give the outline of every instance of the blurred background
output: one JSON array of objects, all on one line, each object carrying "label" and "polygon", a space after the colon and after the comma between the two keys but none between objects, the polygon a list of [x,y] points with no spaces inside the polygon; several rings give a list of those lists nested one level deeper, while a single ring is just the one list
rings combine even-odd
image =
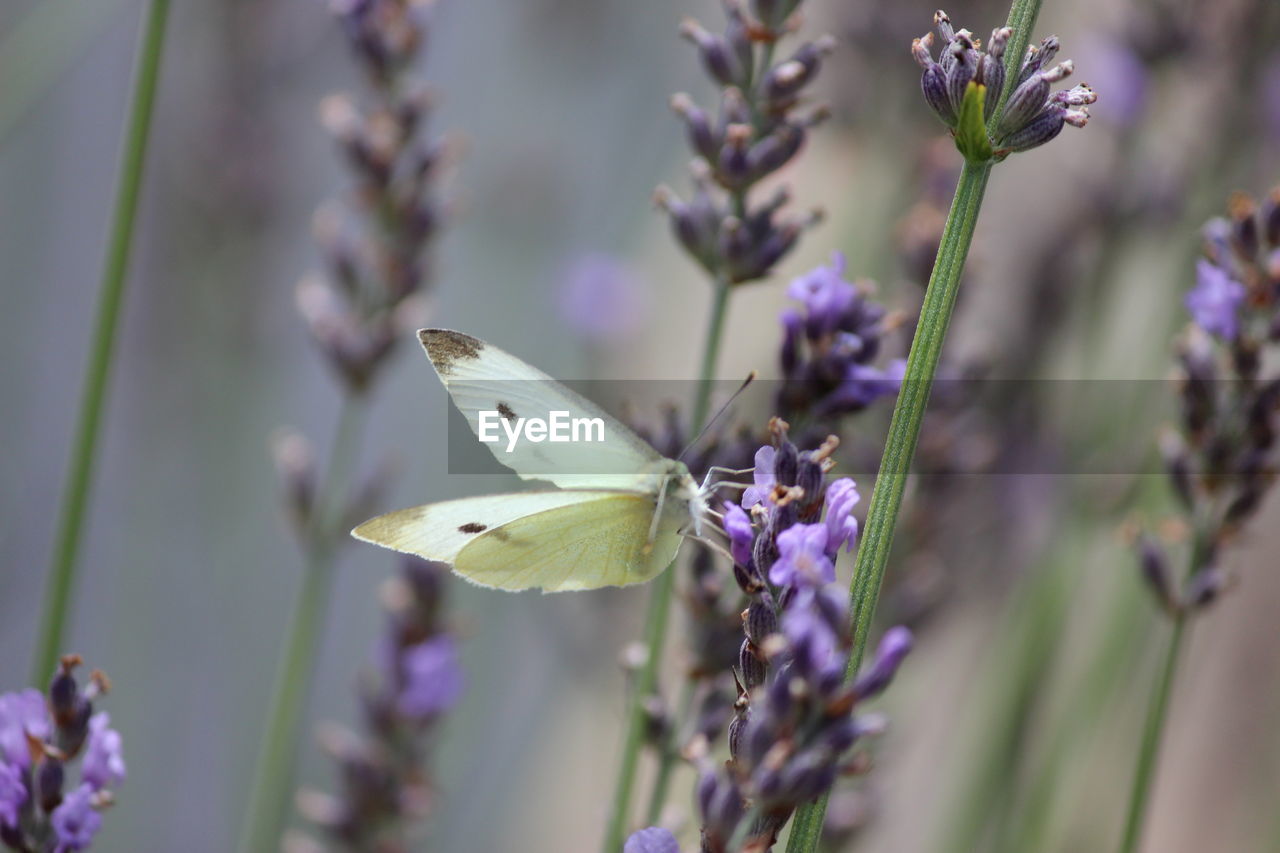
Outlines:
[{"label": "blurred background", "polygon": [[[1137,518],[1153,526],[1174,512],[1153,450],[1156,429],[1175,414],[1173,389],[1166,379],[1205,219],[1222,211],[1233,189],[1264,195],[1280,175],[1280,13],[1269,0],[1048,2],[1035,36],[1056,33],[1099,98],[1089,127],[998,167],[991,181],[946,359],[1009,384],[1003,397],[955,428],[972,441],[953,474],[917,482],[889,571],[881,618],[913,624],[919,647],[881,704],[893,726],[876,748],[876,770],[844,799],[856,850],[1106,850],[1118,835],[1139,727],[1167,627],[1142,589],[1123,527]],[[130,772],[98,850],[232,850],[301,560],[287,528],[269,452],[273,432],[294,425],[323,446],[332,438],[339,396],[294,307],[295,283],[321,263],[310,231],[314,208],[349,180],[316,112],[321,97],[362,84],[331,15],[322,1],[176,3],[170,22],[138,234],[68,646],[114,680],[106,706],[124,737]],[[458,208],[434,255],[428,321],[491,340],[557,377],[692,378],[710,292],[649,201],[660,182],[686,191],[688,150],[666,100],[675,90],[706,96],[710,87],[676,25],[688,14],[720,27],[717,3],[668,0],[442,0],[435,12],[423,72],[440,95],[432,123],[466,141],[450,187]],[[0,686],[15,690],[25,679],[87,347],[142,4],[134,0],[12,0],[0,9],[0,401]],[[432,759],[442,798],[422,850],[591,850],[598,843],[622,735],[624,679],[616,654],[640,632],[644,588],[566,596],[508,595],[457,584],[450,590],[469,686]],[[818,85],[834,115],[785,175],[799,207],[822,206],[828,216],[770,280],[735,295],[719,373],[774,372],[785,281],[843,251],[889,307],[914,311],[959,160],[921,99],[908,45],[931,27],[932,4],[810,0],[802,31],[840,39]],[[1196,624],[1175,702],[1145,850],[1279,850],[1280,671],[1277,501],[1271,501],[1227,562],[1241,584]],[[447,472],[442,452],[447,398],[424,360],[407,346],[375,393],[362,464],[393,458],[399,470],[386,509],[493,488]],[[375,587],[397,564],[386,552],[354,545],[343,553],[307,720],[353,720],[358,673],[372,661],[381,619]],[[601,255],[625,271],[629,317],[601,347],[564,306],[584,258]],[[983,35],[1005,20],[1006,6],[986,1],[950,5],[952,20]],[[299,779],[331,788],[332,766],[304,735]],[[884,420],[859,421],[875,446]],[[1002,464],[983,472],[994,443]]]}]

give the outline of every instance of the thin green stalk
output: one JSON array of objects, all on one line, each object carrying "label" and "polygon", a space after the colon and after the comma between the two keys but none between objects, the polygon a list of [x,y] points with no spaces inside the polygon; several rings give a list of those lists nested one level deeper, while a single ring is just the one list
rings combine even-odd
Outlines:
[{"label": "thin green stalk", "polygon": [[[670,567],[654,581],[646,616],[645,645],[647,653],[638,673],[631,697],[624,745],[602,851],[606,853],[619,853],[626,835],[635,776],[644,739],[645,719],[644,701],[655,689],[658,668],[663,654],[676,574]],[[703,350],[691,422],[691,435],[696,435],[704,426],[710,408],[712,381],[722,340],[731,285],[725,279],[717,279]]]},{"label": "thin green stalk", "polygon": [[[851,591],[851,609],[854,619],[854,640],[849,667],[851,675],[860,667],[892,542],[894,528],[941,351],[991,167],[966,163],[960,177],[908,357],[905,374],[890,425],[857,555]],[[809,853],[817,849],[826,805],[825,796],[797,811],[787,849],[788,853]]]},{"label": "thin green stalk", "polygon": [[1134,853],[1138,848],[1148,806],[1164,728],[1167,718],[1172,690],[1186,634],[1188,617],[1184,615],[1176,618],[1144,728],[1131,791],[1124,832],[1119,848],[1120,853]]},{"label": "thin green stalk", "polygon": [[169,0],[152,0],[148,7],[138,53],[107,252],[100,286],[96,319],[81,396],[77,426],[65,484],[34,657],[30,684],[44,684],[51,676],[62,651],[67,615],[76,579],[76,570],[86,509],[96,463],[96,450],[124,292],[162,54]]},{"label": "thin green stalk", "polygon": [[345,396],[323,485],[317,490],[305,542],[306,564],[301,588],[294,605],[285,649],[275,681],[265,734],[259,749],[245,824],[242,829],[239,850],[245,853],[278,849],[280,837],[290,809],[298,730],[312,675],[314,660],[329,604],[335,559],[340,536],[345,496],[364,421],[366,403],[363,397]]},{"label": "thin green stalk", "polygon": [[[958,182],[927,287],[901,388],[892,416],[855,563],[851,592],[854,636],[847,677],[853,678],[861,664],[890,551],[897,517],[932,386],[991,169],[991,162],[978,164],[966,161]],[[1013,31],[1005,50],[1006,85],[996,108],[986,122],[988,133],[994,128],[1015,81],[1043,0],[1013,0],[1007,24]],[[796,811],[787,848],[788,853],[812,853],[818,849],[828,794]]]}]

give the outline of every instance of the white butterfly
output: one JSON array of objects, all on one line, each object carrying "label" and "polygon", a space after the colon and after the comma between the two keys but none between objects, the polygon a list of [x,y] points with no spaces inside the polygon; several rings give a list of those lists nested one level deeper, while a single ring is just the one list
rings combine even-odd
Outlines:
[{"label": "white butterfly", "polygon": [[363,523],[352,532],[357,539],[452,565],[455,572],[478,585],[507,590],[540,588],[547,592],[590,589],[647,582],[673,562],[684,536],[700,536],[709,511],[707,497],[714,488],[696,484],[684,462],[663,457],[623,424],[580,395],[522,361],[474,337],[450,330],[421,329],[419,338],[444,385],[478,437],[483,424],[492,436],[495,412],[510,425],[558,411],[573,419],[599,419],[604,440],[593,442],[516,441],[491,444],[493,455],[524,479],[547,480],[560,488],[459,499],[396,511]]}]

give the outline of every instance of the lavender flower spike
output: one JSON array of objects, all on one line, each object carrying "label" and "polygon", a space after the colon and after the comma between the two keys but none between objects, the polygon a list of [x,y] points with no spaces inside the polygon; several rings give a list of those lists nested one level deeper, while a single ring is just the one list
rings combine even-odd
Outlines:
[{"label": "lavender flower spike", "polygon": [[[122,781],[125,775],[121,736],[110,727],[107,713],[94,713],[94,701],[108,690],[107,678],[96,670],[83,688],[73,673],[81,662],[77,655],[63,657],[59,671],[52,680],[47,695],[33,689],[0,695],[0,813],[0,843],[7,849],[38,853],[66,853],[88,849],[102,824],[100,809],[113,802],[111,787]],[[74,776],[79,764],[79,782]]]},{"label": "lavender flower spike", "polygon": [[957,146],[968,160],[979,162],[1004,159],[1008,154],[1041,146],[1056,136],[1066,124],[1082,128],[1088,121],[1087,105],[1096,102],[1096,94],[1085,84],[1051,94],[1051,84],[1069,77],[1075,69],[1070,60],[1046,68],[1060,48],[1056,35],[1043,40],[1039,47],[1029,47],[1018,74],[1016,84],[992,133],[988,136],[985,125],[997,106],[1006,80],[1002,58],[1011,29],[1005,28],[994,30],[985,50],[967,29],[955,30],[945,12],[937,11],[934,22],[943,42],[937,62],[932,55],[933,33],[914,40],[911,53],[923,70],[921,85],[927,103],[956,137]]}]

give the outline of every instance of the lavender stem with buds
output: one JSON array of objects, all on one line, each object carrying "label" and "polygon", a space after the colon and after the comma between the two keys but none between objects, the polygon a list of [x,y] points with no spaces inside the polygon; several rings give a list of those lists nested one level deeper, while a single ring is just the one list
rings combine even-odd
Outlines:
[{"label": "lavender stem with buds", "polygon": [[1275,481],[1277,416],[1280,412],[1280,376],[1274,365],[1280,342],[1280,186],[1260,205],[1243,193],[1232,197],[1227,218],[1213,220],[1204,228],[1205,256],[1196,263],[1196,284],[1184,301],[1194,321],[1177,347],[1181,371],[1181,423],[1160,442],[1171,484],[1191,534],[1186,550],[1187,570],[1183,578],[1174,578],[1165,546],[1147,535],[1139,539],[1141,575],[1162,611],[1174,622],[1143,730],[1119,851],[1129,853],[1138,850],[1178,666],[1192,619],[1221,596],[1230,580],[1221,567],[1221,554],[1258,510]]},{"label": "lavender stem with buds", "polygon": [[[1003,60],[1003,75],[982,57],[976,57],[971,35],[953,31],[949,63],[935,72],[926,65],[922,88],[935,112],[940,108],[930,93],[930,77],[942,72],[959,89],[962,82],[967,122],[952,125],[958,146],[966,160],[945,225],[891,421],[855,564],[852,585],[853,646],[846,678],[853,678],[864,654],[893,538],[893,533],[929,397],[991,168],[1003,153],[992,146],[1008,140],[995,135],[1002,126],[1012,92],[1038,72],[1052,39],[1046,40],[1039,50],[1027,46],[1042,0],[1014,0],[1006,27],[996,38]],[[787,853],[815,853],[820,842],[827,797],[823,795],[796,813]],[[994,79],[1001,78],[1005,92],[987,116],[983,84],[958,77],[960,65],[971,66],[976,60]],[[945,34],[951,25],[944,12],[935,17]]]},{"label": "lavender stem with buds", "polygon": [[320,476],[309,466],[305,438],[290,436],[277,444],[277,464],[283,476],[288,506],[304,551],[306,565],[275,686],[241,840],[242,851],[268,850],[277,846],[288,807],[297,735],[313,660],[326,615],[336,557],[355,516],[364,517],[379,485],[350,489],[370,392],[397,345],[420,320],[426,253],[445,213],[434,188],[446,154],[441,141],[424,139],[423,127],[430,104],[429,92],[411,74],[425,41],[427,4],[413,0],[332,0],[332,9],[367,80],[371,95],[362,105],[344,95],[332,95],[321,103],[321,120],[345,156],[355,185],[350,200],[325,207],[316,215],[316,232],[327,263],[327,275],[304,278],[297,288],[297,304],[310,333],[340,386],[344,399],[327,469]]},{"label": "lavender stem with buds", "polygon": [[[654,200],[669,214],[674,234],[687,253],[707,272],[713,287],[713,303],[703,347],[690,427],[695,436],[705,424],[730,294],[735,287],[767,277],[778,262],[793,249],[801,233],[821,218],[816,211],[786,218],[778,214],[790,198],[784,190],[753,206],[752,188],[796,157],[810,128],[825,118],[825,110],[803,108],[802,94],[835,44],[829,37],[802,44],[789,59],[774,64],[776,43],[788,33],[800,0],[725,0],[726,26],[723,34],[714,34],[687,20],[680,31],[696,47],[707,74],[721,86],[719,112],[715,118],[682,93],[672,98],[672,106],[684,122],[696,159],[692,167],[694,191],[690,201],[681,200],[671,189],[659,187]],[[654,692],[669,621],[676,572],[666,571],[654,581],[646,617],[645,642],[647,653],[632,688],[627,727],[603,848],[608,853],[618,853],[626,836],[634,781],[646,728],[646,704]],[[654,792],[663,791],[674,755],[663,751]]]}]

